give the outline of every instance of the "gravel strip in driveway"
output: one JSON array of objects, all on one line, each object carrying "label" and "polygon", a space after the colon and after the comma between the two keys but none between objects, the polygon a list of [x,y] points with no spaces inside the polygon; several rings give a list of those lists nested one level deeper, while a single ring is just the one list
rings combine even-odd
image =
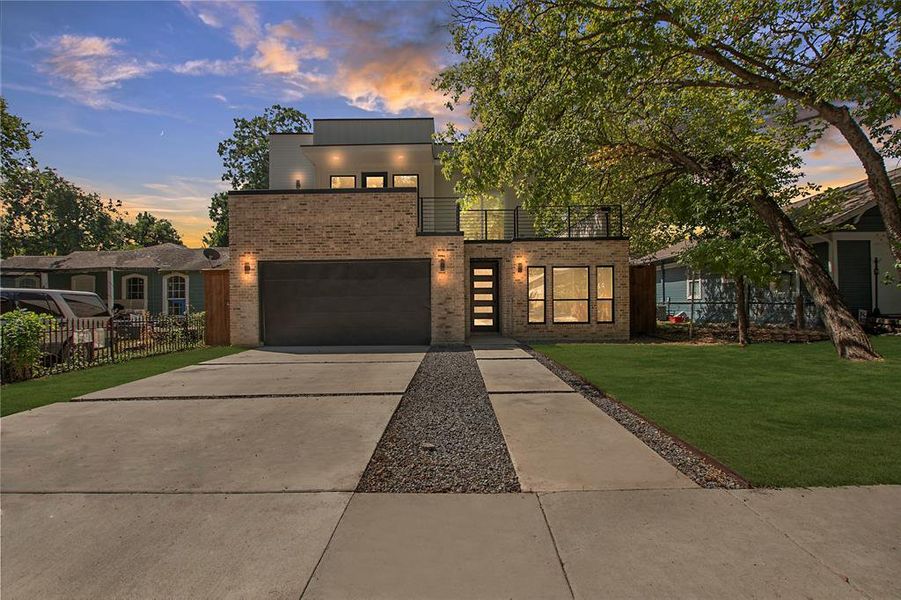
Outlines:
[{"label": "gravel strip in driveway", "polygon": [[521,488],[472,350],[467,347],[433,347],[424,358],[386,429],[357,488],[358,492],[496,493],[519,492]]},{"label": "gravel strip in driveway", "polygon": [[717,464],[713,459],[690,447],[667,432],[661,429],[603,393],[584,379],[540,353],[529,347],[524,347],[532,356],[575,390],[614,419],[663,458],[700,486],[706,488],[717,488],[738,489],[750,487],[748,483],[737,475]]}]

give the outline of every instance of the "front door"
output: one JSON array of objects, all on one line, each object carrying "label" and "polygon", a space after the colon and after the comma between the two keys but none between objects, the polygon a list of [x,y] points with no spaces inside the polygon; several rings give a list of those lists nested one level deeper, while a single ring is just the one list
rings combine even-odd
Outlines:
[{"label": "front door", "polygon": [[498,263],[494,261],[472,261],[470,265],[471,296],[470,301],[471,308],[470,323],[470,328],[472,332],[487,331],[499,332],[498,273]]}]

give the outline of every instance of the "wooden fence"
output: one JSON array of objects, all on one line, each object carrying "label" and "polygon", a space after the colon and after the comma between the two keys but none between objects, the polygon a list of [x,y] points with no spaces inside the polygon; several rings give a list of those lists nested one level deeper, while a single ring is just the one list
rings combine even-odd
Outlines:
[{"label": "wooden fence", "polygon": [[229,271],[224,269],[212,270],[204,270],[206,324],[205,328],[206,336],[205,340],[207,345],[230,345],[229,289]]},{"label": "wooden fence", "polygon": [[655,267],[652,265],[630,266],[630,335],[654,333],[656,328],[656,294]]}]

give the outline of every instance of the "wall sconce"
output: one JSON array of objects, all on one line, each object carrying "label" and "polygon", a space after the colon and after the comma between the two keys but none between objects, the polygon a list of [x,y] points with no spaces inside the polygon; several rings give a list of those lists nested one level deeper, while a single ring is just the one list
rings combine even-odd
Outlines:
[{"label": "wall sconce", "polygon": [[296,179],[295,182],[295,189],[301,189],[301,181],[300,179]]},{"label": "wall sconce", "polygon": [[516,269],[518,274],[522,274],[524,269],[524,265],[522,260],[521,260],[517,262],[517,266]]},{"label": "wall sconce", "polygon": [[440,257],[438,266],[439,268],[439,273],[444,274],[446,271],[446,260],[444,257]]},{"label": "wall sconce", "polygon": [[244,265],[244,273],[246,274],[250,274],[252,270],[252,268],[249,262],[245,262]]}]

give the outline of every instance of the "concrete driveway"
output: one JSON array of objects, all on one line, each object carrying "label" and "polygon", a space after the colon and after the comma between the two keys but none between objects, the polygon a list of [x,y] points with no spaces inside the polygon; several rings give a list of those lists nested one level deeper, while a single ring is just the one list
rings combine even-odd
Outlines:
[{"label": "concrete driveway", "polygon": [[129,399],[58,404],[3,418],[0,438],[2,527],[0,574],[3,599],[58,598],[451,598],[888,598],[901,596],[901,563],[896,532],[901,529],[901,486],[803,490],[700,490],[582,398],[559,385],[543,367],[517,349],[479,349],[478,361],[521,482],[532,494],[360,494],[353,491],[425,348],[267,349],[254,350],[105,391],[99,397]]},{"label": "concrete driveway", "polygon": [[300,597],[395,408],[427,349],[419,347],[381,348],[294,348],[253,350],[87,395],[86,401],[57,404],[3,418],[0,438],[3,527],[2,594],[4,598],[197,597]]},{"label": "concrete driveway", "polygon": [[392,347],[360,348],[355,351],[345,348],[290,347],[253,350],[210,361],[81,396],[79,400],[222,398],[275,396],[280,395],[297,396],[323,394],[402,394],[428,349],[420,347]]}]

